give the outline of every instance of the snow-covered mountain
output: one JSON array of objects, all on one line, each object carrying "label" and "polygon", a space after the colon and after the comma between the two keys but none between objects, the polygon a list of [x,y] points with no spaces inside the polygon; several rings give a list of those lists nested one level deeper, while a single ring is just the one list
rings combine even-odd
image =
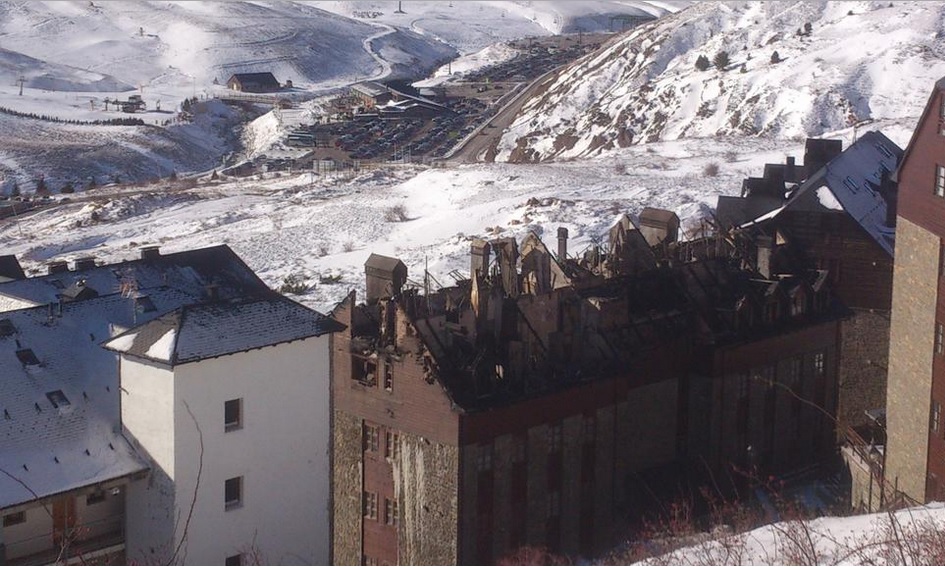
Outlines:
[{"label": "snow-covered mountain", "polygon": [[[571,2],[398,1],[205,1],[77,0],[76,1],[0,1],[0,117],[0,192],[8,192],[14,181],[29,192],[38,178],[45,177],[54,189],[68,182],[84,184],[94,175],[99,183],[118,173],[124,180],[143,181],[172,173],[202,171],[217,167],[239,137],[231,135],[242,118],[236,113],[210,108],[201,124],[164,126],[182,99],[211,92],[235,72],[271,71],[282,83],[290,79],[301,97],[337,90],[357,81],[403,77],[420,78],[460,53],[473,53],[503,40],[570,30],[599,31],[614,28],[615,16],[664,15],[689,2],[678,0],[593,0],[576,7]],[[133,93],[143,96],[149,111],[138,115],[148,127],[68,125],[13,116],[5,110],[83,122],[126,117],[105,100],[126,99]]]},{"label": "snow-covered mountain", "polygon": [[[883,119],[913,119],[920,114],[931,84],[945,74],[945,4],[938,2],[829,2],[816,0],[801,2],[705,2],[694,5],[616,39],[608,47],[577,62],[528,103],[500,142],[499,160],[524,161],[573,158],[632,143],[733,133],[753,135],[763,133],[786,137],[814,136],[864,121]],[[730,61],[722,68],[696,69],[696,60],[703,55],[711,62],[724,50]]]}]

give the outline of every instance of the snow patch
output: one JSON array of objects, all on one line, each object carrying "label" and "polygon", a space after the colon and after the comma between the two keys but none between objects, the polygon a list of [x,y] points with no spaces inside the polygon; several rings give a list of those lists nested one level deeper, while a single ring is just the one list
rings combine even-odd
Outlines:
[{"label": "snow patch", "polygon": [[840,211],[844,210],[841,204],[829,188],[825,186],[817,188],[816,195],[821,204],[821,205],[828,209]]},{"label": "snow patch", "polygon": [[146,356],[159,360],[170,362],[174,353],[176,333],[176,329],[170,329],[165,334],[152,344],[146,352]]}]

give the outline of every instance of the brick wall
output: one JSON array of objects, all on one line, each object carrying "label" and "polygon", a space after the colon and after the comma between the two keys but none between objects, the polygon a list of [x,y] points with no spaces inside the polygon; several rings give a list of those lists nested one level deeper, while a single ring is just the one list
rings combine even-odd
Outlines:
[{"label": "brick wall", "polygon": [[912,498],[924,501],[928,442],[929,414],[936,300],[938,279],[939,240],[936,236],[906,219],[899,216],[897,224],[896,264],[894,269],[893,306],[890,327],[890,347],[887,395],[887,430],[886,475],[887,481]]}]

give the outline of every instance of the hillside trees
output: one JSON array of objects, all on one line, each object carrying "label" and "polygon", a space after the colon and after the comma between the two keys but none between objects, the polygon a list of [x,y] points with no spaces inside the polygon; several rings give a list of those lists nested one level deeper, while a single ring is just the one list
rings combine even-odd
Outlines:
[{"label": "hillside trees", "polygon": [[706,71],[710,66],[710,62],[708,58],[704,55],[699,55],[695,63],[696,69],[700,71]]},{"label": "hillside trees", "polygon": [[713,64],[716,68],[720,70],[724,70],[731,63],[729,53],[723,50],[717,53],[713,59]]}]

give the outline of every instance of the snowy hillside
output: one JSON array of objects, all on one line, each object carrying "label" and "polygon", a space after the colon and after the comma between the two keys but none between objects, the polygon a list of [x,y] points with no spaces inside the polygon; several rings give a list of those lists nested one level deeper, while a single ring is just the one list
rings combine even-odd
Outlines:
[{"label": "snowy hillside", "polygon": [[[903,119],[911,124],[920,114],[933,82],[945,74],[944,4],[940,2],[709,2],[697,4],[623,36],[605,49],[576,63],[530,102],[502,139],[499,160],[529,161],[592,155],[611,147],[660,139],[765,133],[785,137],[813,136],[858,122],[879,119]],[[730,61],[724,68],[696,69],[697,58],[703,54],[711,62],[720,51],[727,51]],[[771,62],[775,51],[781,62]]]},{"label": "snowy hillside", "polygon": [[[28,270],[42,271],[44,261],[93,255],[112,262],[135,256],[140,245],[159,244],[171,252],[227,242],[271,287],[278,288],[286,276],[297,275],[313,288],[298,299],[318,309],[328,310],[351,289],[364,289],[363,263],[372,252],[402,258],[415,281],[421,280],[424,264],[443,286],[453,283],[448,274],[455,269],[468,274],[471,238],[524,237],[529,231],[552,236],[560,225],[570,229],[569,253],[579,255],[595,243],[624,211],[636,216],[646,205],[674,210],[682,219],[686,234],[699,229],[701,218],[715,206],[716,196],[738,194],[743,177],[760,174],[765,162],[783,161],[785,155],[802,156],[803,143],[790,140],[721,138],[711,147],[696,139],[629,147],[603,157],[569,163],[531,165],[487,164],[449,168],[391,167],[362,173],[354,177],[297,175],[207,183],[186,191],[164,185],[151,186],[148,193],[69,203],[0,223],[0,249],[17,255]],[[407,222],[388,222],[386,212],[395,205],[405,207]],[[702,172],[708,163],[719,163],[719,175],[708,177]],[[884,131],[900,144],[909,131]],[[849,143],[849,130],[838,134]],[[106,187],[94,193],[114,191]]]},{"label": "snowy hillside", "polygon": [[[599,31],[613,26],[613,15],[663,15],[688,1],[600,0],[583,3],[579,11],[568,2],[403,2],[403,13],[397,13],[397,1],[359,2],[275,1],[271,2],[117,1],[0,2],[0,140],[0,193],[9,191],[14,182],[28,192],[43,175],[54,189],[64,184],[86,182],[89,177],[124,173],[124,179],[143,181],[175,171],[183,173],[219,168],[226,153],[239,149],[231,142],[238,140],[239,114],[231,113],[217,123],[164,127],[184,98],[216,92],[234,72],[271,71],[281,82],[292,80],[296,99],[338,90],[365,79],[421,78],[460,53],[471,53],[508,39],[572,29]],[[72,126],[11,116],[7,111],[85,122],[126,117],[107,100],[126,99],[133,94],[142,95],[148,110],[135,115],[149,126]]]}]

